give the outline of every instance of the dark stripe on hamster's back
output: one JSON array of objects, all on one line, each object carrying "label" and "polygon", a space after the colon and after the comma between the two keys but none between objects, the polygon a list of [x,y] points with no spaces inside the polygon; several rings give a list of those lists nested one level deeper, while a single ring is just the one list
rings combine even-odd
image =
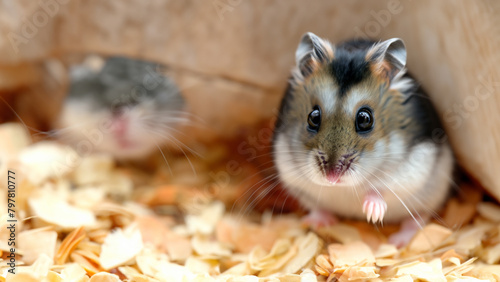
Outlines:
[{"label": "dark stripe on hamster's back", "polygon": [[419,141],[430,140],[435,142],[438,140],[433,140],[433,135],[436,129],[440,129],[443,130],[443,127],[436,110],[430,98],[425,91],[420,85],[414,92],[410,94],[406,101],[403,103],[407,104],[408,102],[409,114],[421,125],[420,129],[414,132],[414,140],[418,143]]},{"label": "dark stripe on hamster's back", "polygon": [[339,94],[343,95],[353,86],[359,83],[369,76],[370,72],[369,63],[365,59],[367,51],[376,42],[365,40],[351,40],[338,45],[335,50],[335,58],[331,63],[330,67],[332,75],[335,79],[339,87]]}]

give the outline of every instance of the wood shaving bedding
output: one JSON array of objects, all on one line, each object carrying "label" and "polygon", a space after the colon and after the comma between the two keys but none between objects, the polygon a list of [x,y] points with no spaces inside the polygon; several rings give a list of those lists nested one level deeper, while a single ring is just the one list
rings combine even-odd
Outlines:
[{"label": "wood shaving bedding", "polygon": [[[399,249],[387,243],[387,235],[397,227],[375,227],[366,223],[347,221],[313,232],[303,226],[299,215],[287,214],[255,213],[246,209],[236,212],[216,193],[210,192],[210,184],[202,183],[191,186],[184,184],[167,184],[156,176],[138,181],[133,170],[119,169],[109,157],[102,155],[91,155],[80,157],[68,147],[50,141],[31,145],[27,136],[14,124],[0,125],[0,135],[19,141],[8,146],[15,146],[15,150],[3,147],[0,155],[2,168],[16,171],[16,215],[18,220],[16,238],[16,275],[8,272],[9,235],[7,227],[6,178],[2,182],[0,245],[2,256],[0,281],[211,281],[240,281],[244,282],[279,281],[455,281],[500,281],[500,205],[489,202],[481,202],[481,193],[470,187],[463,189],[464,196],[451,199],[445,208],[441,224],[434,222],[421,229],[406,247]],[[191,171],[184,165],[178,165],[186,179]],[[197,174],[210,173],[202,170]]]}]

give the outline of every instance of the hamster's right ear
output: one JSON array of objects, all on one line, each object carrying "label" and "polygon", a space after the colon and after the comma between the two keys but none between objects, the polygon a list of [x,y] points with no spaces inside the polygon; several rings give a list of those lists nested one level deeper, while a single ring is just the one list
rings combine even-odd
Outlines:
[{"label": "hamster's right ear", "polygon": [[324,40],[309,31],[308,33],[304,34],[302,38],[296,51],[296,64],[299,70],[303,77],[305,77],[312,73],[320,64],[333,60],[334,54],[332,45],[328,41]]}]

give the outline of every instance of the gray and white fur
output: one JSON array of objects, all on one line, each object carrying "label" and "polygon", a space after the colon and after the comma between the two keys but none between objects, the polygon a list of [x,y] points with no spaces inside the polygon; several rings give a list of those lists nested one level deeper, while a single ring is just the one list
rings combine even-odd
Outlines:
[{"label": "gray and white fur", "polygon": [[75,147],[87,145],[86,150],[108,153],[118,159],[136,159],[145,157],[169,140],[175,140],[173,134],[175,127],[186,119],[184,110],[185,102],[179,90],[173,81],[161,74],[160,65],[156,63],[124,57],[111,57],[104,61],[103,66],[95,68],[89,63],[73,66],[70,73],[71,81],[68,95],[64,104],[63,109],[57,124],[59,138]]},{"label": "gray and white fur", "polygon": [[426,94],[406,72],[406,49],[402,40],[396,38],[381,42],[362,40],[348,41],[335,46],[311,33],[307,33],[303,37],[296,52],[296,67],[282,102],[273,140],[273,156],[283,185],[307,208],[315,211],[319,210],[354,219],[366,219],[372,222],[399,222],[408,218],[417,222],[427,215],[433,215],[442,205],[450,191],[450,179],[454,164],[452,152],[448,143],[441,138],[442,128],[435,110]]}]

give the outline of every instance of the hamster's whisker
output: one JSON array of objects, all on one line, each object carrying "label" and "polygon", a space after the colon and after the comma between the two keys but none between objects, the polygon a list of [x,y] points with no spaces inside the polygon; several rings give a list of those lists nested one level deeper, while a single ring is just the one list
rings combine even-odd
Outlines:
[{"label": "hamster's whisker", "polygon": [[172,141],[178,148],[182,150],[179,146],[178,144],[182,145],[184,148],[194,155],[198,157],[203,158],[200,154],[182,142],[172,135],[165,132],[164,131],[162,135],[162,132],[151,128],[150,129],[153,134],[155,134],[160,137],[165,138],[168,140]]},{"label": "hamster's whisker", "polygon": [[[197,174],[195,169],[189,157],[188,157],[186,153],[178,143],[179,143],[186,148],[191,152],[198,156],[199,156],[197,153],[186,145],[184,144],[174,137],[170,135],[168,136],[170,136],[169,140],[181,151],[186,158],[193,172],[194,177],[197,177]],[[161,137],[165,137],[164,135],[158,134],[156,131],[152,130],[151,131],[152,133],[160,136]],[[160,148],[160,151],[166,162],[166,159],[163,153]],[[159,147],[158,143],[157,146]]]},{"label": "hamster's whisker", "polygon": [[[29,131],[28,127],[24,121],[20,116],[14,109],[4,98],[0,96],[0,100],[6,105],[17,118],[21,123],[25,129],[29,132]],[[33,141],[30,135],[30,141],[33,142]]]},{"label": "hamster's whisker", "polygon": [[49,137],[61,137],[63,136],[58,136],[58,134],[63,133],[69,130],[80,127],[84,126],[90,123],[91,122],[83,122],[72,125],[64,127],[59,129],[53,129],[48,131],[44,131],[38,130],[32,127],[26,127],[38,133],[34,134],[32,136],[45,135]]},{"label": "hamster's whisker", "polygon": [[[303,147],[303,143],[302,145],[300,142],[292,140],[288,140],[288,141],[291,145],[295,145],[301,147]],[[263,148],[272,148],[273,146],[271,143],[270,145],[264,146],[261,147]],[[274,147],[276,147],[275,145]]]},{"label": "hamster's whisker", "polygon": [[178,123],[182,122],[184,123],[190,121],[190,119],[185,117],[172,116],[152,115],[148,115],[146,116],[142,116],[139,118],[138,119],[142,121],[162,122],[167,123]]},{"label": "hamster's whisker", "polygon": [[249,204],[244,206],[245,207],[243,213],[240,213],[240,220],[242,219],[250,213],[257,205],[261,200],[274,190],[275,187],[280,183],[279,180],[274,179],[272,184],[271,184],[263,190],[258,190],[259,192],[256,197],[253,198]]},{"label": "hamster's whisker", "polygon": [[158,143],[155,142],[156,147],[157,147],[161,154],[167,166],[171,176],[173,176],[173,173],[169,164],[166,157],[163,152]]},{"label": "hamster's whisker", "polygon": [[386,153],[386,154],[374,156],[366,155],[366,153],[363,157],[363,158],[370,159],[395,159],[399,160],[405,157],[407,157],[407,154],[401,153]]},{"label": "hamster's whisker", "polygon": [[[426,210],[427,213],[433,218],[439,222],[444,222],[444,221],[439,215],[437,212],[427,207],[427,206],[423,201],[423,200],[418,197],[420,195],[415,195],[411,193],[409,193],[409,197],[410,195],[417,203],[422,209]],[[404,192],[406,190],[401,184],[393,179],[390,175],[383,171],[379,169],[378,170],[383,173],[400,186]]]},{"label": "hamster's whisker", "polygon": [[202,118],[197,115],[188,112],[178,111],[167,111],[167,114],[165,115],[162,113],[151,114],[142,116],[143,119],[151,119],[154,121],[161,120],[165,120],[170,121],[174,119],[176,119],[184,123],[188,123],[190,125],[194,125],[205,128],[208,126],[207,122]]},{"label": "hamster's whisker", "polygon": [[[253,189],[256,185],[262,181],[262,180],[253,185],[249,188],[248,187],[247,191],[252,191],[252,192],[247,198],[245,202],[242,206],[243,208],[243,212],[240,212],[240,220],[250,212],[261,198],[263,197],[262,194],[267,195],[270,191],[272,189],[280,182],[275,180],[280,176],[276,173],[269,176],[263,179],[265,181],[257,188]],[[264,191],[261,191],[260,188],[269,183],[273,181],[276,181],[276,185],[271,185],[271,186],[264,189]],[[232,207],[231,212],[233,212],[236,204],[246,193],[245,193],[236,200]],[[257,192],[261,195],[258,197],[253,198],[253,197]]]},{"label": "hamster's whisker", "polygon": [[277,178],[278,177],[278,173],[274,173],[268,176],[267,176],[255,183],[247,189],[245,189],[246,191],[241,196],[237,198],[233,204],[231,211],[232,212],[233,212],[237,202],[242,198],[246,196],[247,193],[251,193],[243,205],[244,206],[245,206],[253,195],[258,192],[258,188],[254,189],[253,188],[261,183],[263,184],[259,186],[259,188],[263,186],[270,181]]},{"label": "hamster's whisker", "polygon": [[[308,155],[302,151],[296,150],[298,151],[291,151],[293,150],[287,151],[283,150],[279,150],[279,153],[292,153]],[[252,160],[255,159],[265,157],[270,155],[274,155],[272,154],[277,152],[268,152],[260,155],[256,155],[256,156],[252,158]]]},{"label": "hamster's whisker", "polygon": [[[241,215],[241,217],[245,215],[251,211],[261,199],[271,192],[276,186],[280,184],[279,177],[279,173],[275,173],[269,176],[268,176],[251,186],[247,191],[253,191],[251,195],[247,199],[243,205],[245,211]],[[299,179],[304,176],[309,172],[307,171],[303,171],[298,175],[295,176]],[[274,181],[276,182],[265,188],[263,192],[261,188],[266,185]],[[258,196],[249,203],[248,203],[253,197],[257,192],[260,192]],[[252,189],[257,185],[262,182],[264,181],[258,188]],[[289,170],[294,172],[297,167],[296,167]],[[307,166],[307,164],[301,166],[298,168]],[[242,198],[246,193],[239,197]],[[234,209],[234,204],[233,207]]]},{"label": "hamster's whisker", "polygon": [[[250,187],[248,189],[247,188],[245,193],[238,198],[235,202],[235,203],[239,201],[239,199],[243,198],[246,194],[252,192],[252,194],[248,197],[246,202],[243,205],[245,206],[251,197],[262,187],[271,181],[279,177],[279,173],[274,173],[270,175],[269,175],[255,183]],[[294,168],[293,168],[288,171],[293,171],[296,169]],[[233,209],[235,205],[236,204],[233,204]],[[298,167],[301,168],[302,166]],[[257,187],[255,186],[260,185]]]},{"label": "hamster's whisker", "polygon": [[[150,130],[155,130],[159,133],[163,133],[168,134],[164,131],[169,131],[174,132],[180,135],[187,137],[189,137],[187,134],[182,131],[179,130],[164,123],[163,124],[159,123],[155,123],[152,121],[149,123],[143,123],[145,127],[146,127]],[[158,129],[162,129],[164,130],[162,131]],[[168,135],[171,136],[171,134]]]},{"label": "hamster's whisker", "polygon": [[[383,198],[382,194],[380,192],[366,176],[365,178],[361,173],[360,176],[364,177],[364,178],[372,188],[373,191],[382,198]],[[361,170],[364,170],[359,166],[358,168]],[[388,185],[383,182],[382,183],[386,186]],[[365,172],[367,172],[366,170]]]},{"label": "hamster's whisker", "polygon": [[184,144],[174,137],[170,135],[171,140],[174,145],[181,151],[186,158],[193,172],[194,177],[195,177],[196,179],[197,175],[196,171],[190,159],[187,155],[186,153],[178,143],[187,148],[190,152],[195,154],[199,156],[199,155],[186,145]]},{"label": "hamster's whisker", "polygon": [[[242,185],[243,184],[250,180],[256,176],[263,173],[263,172],[271,170],[271,171],[275,170],[275,167],[267,167],[269,168],[262,169],[257,172],[252,174],[253,175],[248,176],[244,179],[242,180],[240,184]],[[244,193],[250,192],[248,191]]]},{"label": "hamster's whisker", "polygon": [[352,189],[354,192],[359,202],[361,202],[361,199],[358,192],[358,185],[360,185],[360,182],[358,177],[354,171],[357,165],[353,164],[351,165],[351,169],[348,169],[347,172],[350,177],[353,178],[354,182],[354,189]]},{"label": "hamster's whisker", "polygon": [[[291,195],[290,193],[287,193],[285,199],[283,201],[280,211],[280,215],[284,214],[283,213],[286,202]],[[273,209],[274,211],[275,207],[277,201],[281,195],[282,193],[286,193],[285,189],[282,189],[279,194],[276,198],[275,201],[273,205]]]},{"label": "hamster's whisker", "polygon": [[[394,177],[382,170],[376,167],[371,166],[373,168],[384,174],[391,180],[398,185],[401,189],[401,191],[406,192],[407,189],[397,181]],[[425,205],[418,197],[411,193],[408,193],[408,195],[412,197],[420,204],[422,208],[426,209]],[[436,212],[432,211],[430,211],[434,213]]]}]

